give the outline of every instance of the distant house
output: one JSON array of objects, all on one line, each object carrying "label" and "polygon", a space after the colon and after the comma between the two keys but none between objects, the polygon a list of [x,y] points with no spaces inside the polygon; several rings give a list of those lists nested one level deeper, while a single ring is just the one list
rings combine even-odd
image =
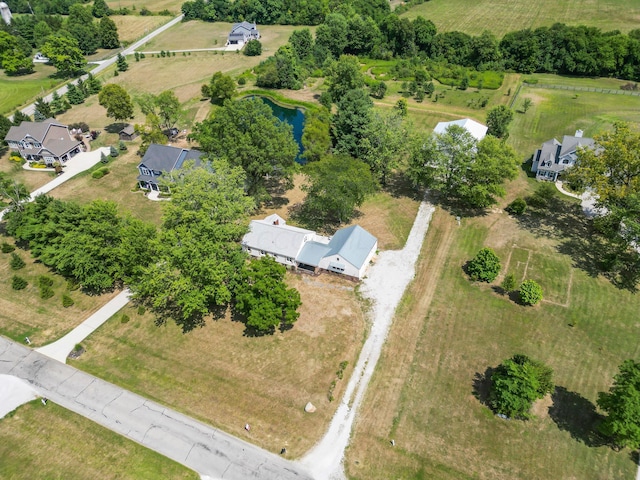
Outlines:
[{"label": "distant house", "polygon": [[243,22],[234,24],[228,36],[228,39],[226,45],[239,45],[241,46],[247,43],[249,40],[256,39],[256,40],[260,38],[259,32],[255,23],[251,23],[244,21]]},{"label": "distant house", "polygon": [[34,56],[33,59],[33,63],[47,63],[50,61],[48,57],[44,56],[41,52],[37,52]]},{"label": "distant house", "polygon": [[10,148],[19,152],[25,160],[43,162],[50,167],[55,162],[62,164],[83,150],[84,146],[82,142],[72,138],[66,125],[57,122],[53,119],[48,119],[42,122],[32,122],[24,121],[18,126],[11,127],[4,139]]},{"label": "distant house", "polygon": [[565,135],[561,143],[554,138],[542,144],[541,148],[534,153],[531,171],[536,173],[536,180],[557,181],[560,174],[568,168],[574,165],[577,158],[577,152],[579,148],[593,148],[595,141],[591,138],[584,138],[582,130],[577,130],[574,136]]},{"label": "distant house", "polygon": [[439,122],[434,129],[434,133],[440,135],[445,133],[449,126],[454,125],[460,126],[466,130],[478,141],[482,140],[486,135],[488,127],[477,122],[473,120],[467,118],[459,120],[447,122]]},{"label": "distant house", "polygon": [[262,220],[255,220],[250,223],[250,230],[242,240],[243,250],[255,257],[270,255],[279,263],[298,269],[315,272],[323,270],[341,274],[354,279],[362,279],[371,260],[377,249],[377,239],[358,225],[339,230],[331,237],[320,236],[313,231],[287,225],[285,220],[274,213]]},{"label": "distant house", "polygon": [[164,173],[168,173],[181,168],[187,160],[194,160],[198,165],[203,152],[195,150],[191,150],[165,145],[151,144],[142,159],[138,166],[139,174],[137,178],[140,188],[150,190],[160,191],[159,180]]},{"label": "distant house", "polygon": [[127,124],[119,133],[119,139],[122,141],[131,141],[138,137],[138,135],[135,131],[134,126],[130,124]]}]

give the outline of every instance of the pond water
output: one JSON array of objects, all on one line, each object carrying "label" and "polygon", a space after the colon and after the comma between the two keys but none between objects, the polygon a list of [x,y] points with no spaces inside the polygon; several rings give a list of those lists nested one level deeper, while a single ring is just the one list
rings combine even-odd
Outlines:
[{"label": "pond water", "polygon": [[300,156],[303,150],[302,143],[302,138],[305,115],[303,109],[284,107],[275,103],[266,97],[258,97],[269,106],[276,117],[292,126],[294,139],[298,145],[298,153],[296,157],[296,161],[301,164],[307,163]]}]

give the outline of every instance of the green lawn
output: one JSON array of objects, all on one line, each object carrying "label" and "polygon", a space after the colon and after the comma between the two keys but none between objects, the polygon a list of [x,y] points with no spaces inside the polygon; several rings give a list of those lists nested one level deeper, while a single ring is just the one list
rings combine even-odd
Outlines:
[{"label": "green lawn", "polygon": [[[525,97],[533,100],[533,106],[524,114],[516,112],[510,130],[509,142],[523,159],[529,157],[541,143],[555,137],[560,140],[563,135],[573,135],[577,129],[582,129],[587,138],[611,127],[614,121],[619,120],[634,122],[640,122],[640,97],[588,92],[569,91],[523,87],[514,106],[516,110],[520,109]],[[551,83],[556,79],[562,81],[562,77],[548,76]]]},{"label": "green lawn", "polygon": [[38,96],[44,95],[48,93],[56,87],[60,86],[63,82],[58,79],[49,78],[54,73],[56,68],[42,64],[36,64],[34,73],[29,75],[13,77],[5,75],[4,72],[0,72],[0,114],[9,114],[19,107],[34,100]]},{"label": "green lawn", "polygon": [[412,19],[420,15],[435,22],[438,31],[462,31],[476,36],[487,29],[499,37],[508,32],[526,28],[535,28],[541,26],[550,26],[558,22],[573,25],[583,24],[597,27],[603,30],[620,30],[624,32],[637,28],[640,15],[640,0],[539,0],[534,2],[527,0],[506,0],[499,2],[488,0],[430,0],[409,10],[402,15]]},{"label": "green lawn", "polygon": [[[346,461],[349,477],[355,479],[552,479],[634,479],[637,466],[628,449],[617,453],[590,435],[598,418],[595,405],[598,392],[608,389],[619,364],[625,359],[636,358],[640,350],[637,340],[637,312],[640,307],[640,297],[612,285],[607,279],[590,275],[593,260],[588,226],[570,202],[554,209],[563,219],[555,223],[552,215],[530,216],[518,221],[499,211],[480,217],[464,219],[459,228],[452,216],[440,210],[435,214],[423,248],[417,275],[398,311],[359,418]],[[494,416],[486,405],[485,371],[516,353],[524,353],[553,367],[557,387],[552,395],[533,405],[533,421],[506,421]],[[524,307],[493,290],[490,285],[470,282],[460,267],[484,245],[494,248],[504,263],[511,253],[512,273],[532,278],[540,281],[548,301],[534,307]]]},{"label": "green lawn", "polygon": [[6,418],[0,420],[0,478],[16,480],[25,479],[120,479],[188,479],[195,480],[200,478],[196,473],[177,463],[49,401],[45,407],[37,400],[20,407]]}]

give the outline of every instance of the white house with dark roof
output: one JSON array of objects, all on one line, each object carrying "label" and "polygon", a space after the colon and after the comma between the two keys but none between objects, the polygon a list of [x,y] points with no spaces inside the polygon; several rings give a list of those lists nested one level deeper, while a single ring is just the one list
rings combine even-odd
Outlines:
[{"label": "white house with dark roof", "polygon": [[313,231],[287,225],[285,220],[275,213],[262,220],[251,221],[248,232],[242,240],[243,250],[255,257],[270,255],[278,262],[291,267],[314,272],[324,270],[333,272],[357,279],[362,279],[377,249],[377,239],[358,225],[339,230],[331,237],[320,236]]},{"label": "white house with dark roof", "polygon": [[168,173],[181,168],[187,160],[193,160],[198,165],[203,152],[195,150],[190,150],[171,146],[155,144],[151,144],[148,148],[139,165],[138,166],[139,174],[137,178],[140,188],[147,190],[151,190],[160,191],[159,180],[164,173]]},{"label": "white house with dark roof", "polygon": [[434,133],[440,135],[444,134],[451,125],[456,125],[461,127],[468,131],[474,138],[478,141],[482,140],[486,135],[488,127],[473,120],[468,118],[459,120],[447,122],[439,122],[434,129]]},{"label": "white house with dark roof", "polygon": [[245,44],[250,40],[255,39],[259,39],[260,35],[256,24],[244,21],[242,22],[233,24],[231,31],[228,36],[226,45],[239,45],[241,46]]},{"label": "white house with dark roof", "polygon": [[67,126],[52,119],[48,119],[42,122],[32,122],[24,121],[18,126],[11,127],[4,139],[10,148],[17,151],[25,160],[43,162],[50,167],[56,162],[63,164],[69,159],[82,151],[84,146],[82,142],[71,137]]},{"label": "white house with dark roof", "polygon": [[562,142],[560,142],[554,138],[544,143],[533,155],[532,170],[536,175],[536,180],[557,181],[560,174],[568,168],[572,167],[577,159],[577,153],[579,148],[593,148],[595,144],[594,139],[583,137],[583,130],[577,130],[573,136],[567,135],[564,136]]}]

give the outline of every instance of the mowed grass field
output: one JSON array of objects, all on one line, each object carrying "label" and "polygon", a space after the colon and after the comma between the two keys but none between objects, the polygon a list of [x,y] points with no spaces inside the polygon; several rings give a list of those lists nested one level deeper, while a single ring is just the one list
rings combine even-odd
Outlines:
[{"label": "mowed grass field", "polygon": [[[547,479],[551,478],[634,479],[637,466],[628,449],[618,453],[594,441],[589,434],[598,418],[595,407],[597,392],[608,390],[618,366],[625,359],[636,358],[640,350],[637,342],[639,297],[614,286],[602,277],[591,277],[580,266],[590,250],[588,228],[571,203],[561,206],[563,222],[547,222],[544,217],[517,221],[499,210],[482,217],[464,219],[459,227],[453,216],[439,209],[435,214],[423,248],[416,279],[405,294],[359,416],[345,462],[350,479]],[[524,353],[553,367],[556,391],[533,406],[534,419],[527,421],[504,421],[493,414],[483,402],[486,397],[485,371],[516,353]],[[483,245],[494,248],[503,262],[503,273],[539,280],[547,298],[537,307],[523,307],[493,290],[490,285],[470,283],[461,268]]]},{"label": "mowed grass field", "polygon": [[172,19],[172,17],[166,16],[150,16],[128,15],[112,15],[110,17],[117,26],[119,37],[121,42],[126,42],[131,43],[144,36]]},{"label": "mowed grass field", "polygon": [[35,73],[28,75],[11,77],[6,75],[4,72],[0,72],[0,114],[12,114],[15,109],[34,100],[38,96],[44,95],[63,83],[58,79],[50,78],[56,71],[54,67],[42,64],[35,64]]},{"label": "mowed grass field", "polygon": [[111,479],[154,479],[163,478],[196,480],[200,478],[196,473],[177,463],[57,405],[50,401],[44,407],[38,399],[18,408],[13,414],[0,420],[0,478],[17,480],[46,479],[92,478]]},{"label": "mowed grass field", "polygon": [[[555,137],[560,141],[563,135],[573,135],[577,129],[582,129],[586,138],[612,128],[613,121],[620,120],[635,123],[640,122],[640,97],[591,92],[558,90],[529,87],[522,87],[514,107],[514,120],[510,127],[509,142],[523,159],[531,156],[541,143]],[[519,112],[526,97],[532,99],[532,107],[524,114]],[[558,84],[555,80],[567,82],[573,80],[555,76],[548,76],[549,83]],[[599,88],[608,88],[609,81],[605,79]]]},{"label": "mowed grass field", "polygon": [[433,21],[439,31],[461,31],[475,36],[487,29],[499,38],[511,31],[563,23],[570,25],[585,25],[597,27],[605,31],[618,30],[625,32],[637,28],[640,17],[640,0],[542,0],[535,2],[524,0],[506,0],[499,2],[488,0],[432,0],[412,8],[402,15],[412,19],[419,15]]},{"label": "mowed grass field", "polygon": [[[29,336],[33,346],[40,346],[60,338],[78,325],[113,297],[115,293],[87,296],[79,290],[69,291],[66,282],[62,277],[52,274],[47,267],[32,258],[30,252],[16,248],[15,252],[27,263],[25,267],[17,271],[11,270],[9,263],[12,255],[8,253],[0,253],[0,334],[24,343],[24,337]],[[46,275],[52,279],[55,295],[48,299],[40,299],[37,281],[39,275]],[[23,290],[17,291],[12,289],[10,281],[14,274],[26,279],[30,284]],[[62,304],[62,294],[68,294],[76,303],[66,309]],[[0,237],[0,241],[13,244],[13,239],[6,237]]]},{"label": "mowed grass field", "polygon": [[[144,0],[140,1],[132,0],[107,0],[108,6],[113,9],[128,8],[135,14],[141,10],[144,7],[155,13],[159,12],[166,9],[175,15],[180,14],[182,3],[174,0]],[[135,11],[131,10],[135,7]]]},{"label": "mowed grass field", "polygon": [[[121,323],[119,313],[81,344],[88,350],[72,365],[165,404],[274,452],[286,446],[289,456],[296,457],[307,451],[322,434],[339,402],[329,400],[331,384],[336,382],[333,394],[337,400],[341,397],[363,341],[366,328],[364,314],[356,295],[354,283],[330,275],[314,276],[292,274],[287,276],[287,283],[300,291],[302,300],[301,315],[293,328],[287,332],[258,337],[244,335],[244,324],[231,319],[209,320],[206,326],[184,335],[173,322],[158,328],[149,312],[141,317],[133,306],[123,309],[132,319],[127,323]],[[342,361],[349,362],[342,379],[338,379],[336,374]],[[304,407],[310,400],[318,409],[314,414],[304,413]],[[251,425],[250,434],[243,429],[246,423]]]}]

